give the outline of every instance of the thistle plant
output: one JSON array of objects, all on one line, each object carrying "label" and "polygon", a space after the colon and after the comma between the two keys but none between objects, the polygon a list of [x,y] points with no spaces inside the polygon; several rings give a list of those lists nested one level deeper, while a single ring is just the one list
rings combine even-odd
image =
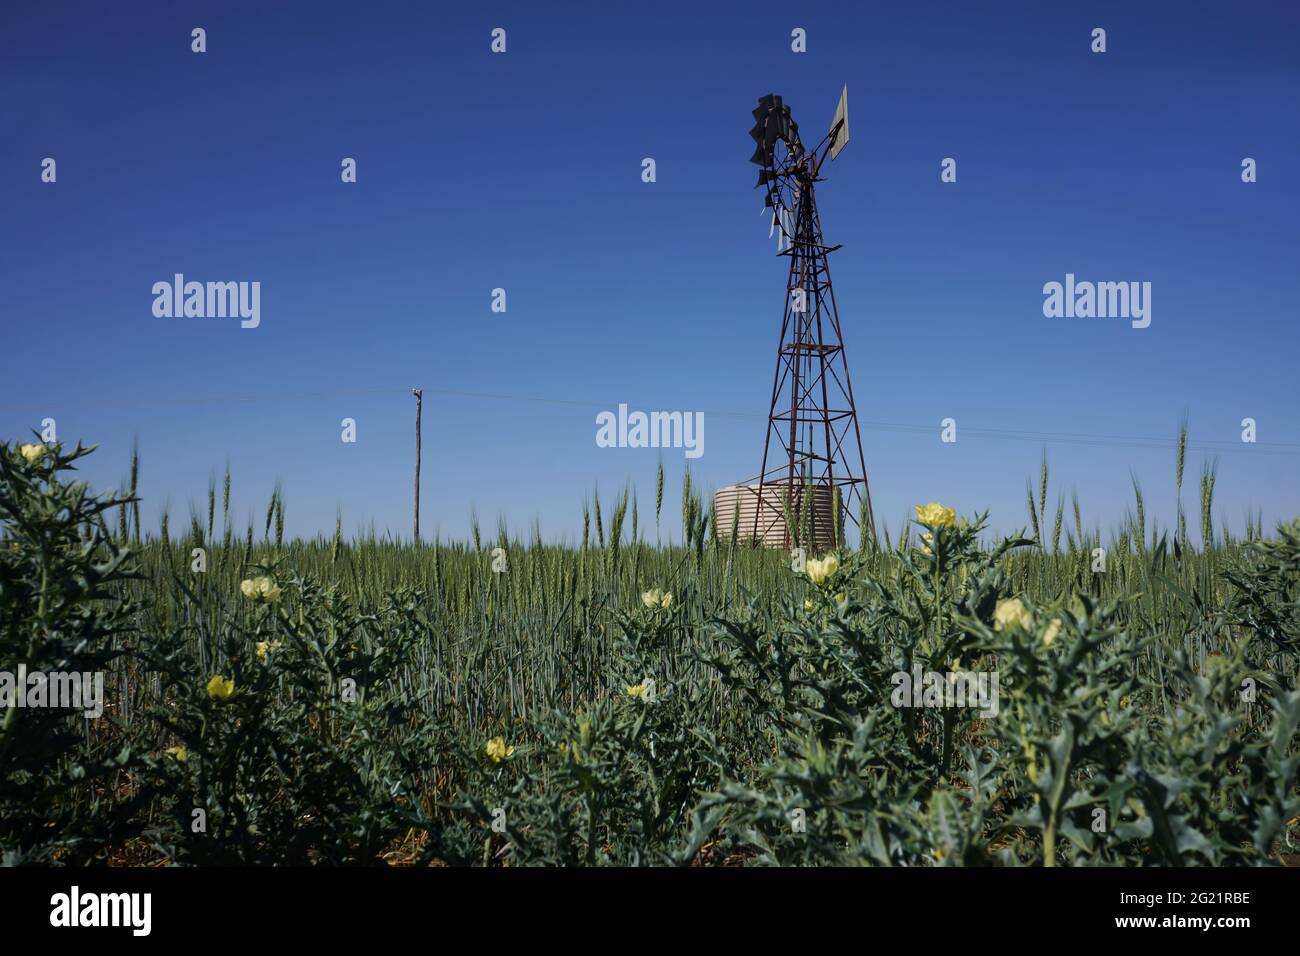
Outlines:
[{"label": "thistle plant", "polygon": [[123,536],[110,536],[105,517],[115,510],[121,515],[135,499],[113,495],[92,495],[86,483],[65,481],[65,474],[93,450],[79,445],[73,450],[37,443],[19,446],[0,443],[0,668],[5,669],[4,706],[0,712],[0,836],[4,864],[88,861],[108,842],[129,838],[135,797],[127,797],[122,809],[76,799],[92,790],[110,786],[116,774],[139,765],[131,749],[111,735],[87,732],[88,726],[111,718],[88,719],[81,711],[51,706],[18,706],[17,696],[33,690],[30,675],[39,675],[43,693],[52,693],[60,674],[99,679],[124,652],[121,642],[134,630],[134,604],[122,599],[120,588],[139,576]]},{"label": "thistle plant", "polygon": [[[108,705],[100,721],[51,709],[0,708],[0,840],[7,863],[147,859],[150,863],[556,865],[870,864],[875,865],[1260,865],[1276,863],[1299,826],[1300,523],[1283,524],[1271,538],[1255,512],[1243,543],[1207,528],[1214,469],[1202,471],[1202,548],[1171,556],[1165,530],[1150,529],[1135,481],[1136,512],[1108,541],[1106,573],[1092,571],[1090,547],[1102,545],[1073,498],[1073,526],[1063,543],[1064,495],[1046,528],[1046,471],[1026,490],[1034,533],[987,540],[987,514],[962,517],[938,502],[917,506],[891,548],[828,549],[799,564],[781,550],[738,546],[736,517],[726,548],[692,479],[683,482],[681,543],[644,547],[627,490],[604,515],[595,496],[579,547],[510,540],[503,515],[494,539],[509,557],[494,571],[473,518],[470,539],[421,547],[368,533],[344,541],[340,514],[332,536],[284,538],[282,491],[275,489],[263,533],[233,534],[228,471],[223,482],[223,539],[214,539],[214,485],[183,536],[153,535],[108,532],[134,502],[65,479],[87,450],[0,445],[0,666],[103,671]],[[967,674],[997,675],[996,707],[948,706],[941,695],[904,702],[894,694],[917,672],[952,687]],[[786,512],[794,520],[813,497],[805,487]],[[193,568],[191,544],[207,547],[206,570]],[[821,531],[790,520],[808,542]]]}]

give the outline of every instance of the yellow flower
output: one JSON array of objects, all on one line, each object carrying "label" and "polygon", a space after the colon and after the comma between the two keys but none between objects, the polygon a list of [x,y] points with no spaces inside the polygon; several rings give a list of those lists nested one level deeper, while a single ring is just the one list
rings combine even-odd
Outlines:
[{"label": "yellow flower", "polygon": [[44,457],[48,450],[45,444],[38,443],[33,444],[23,444],[18,449],[20,454],[29,465],[34,464]]},{"label": "yellow flower", "polygon": [[1043,636],[1043,642],[1045,646],[1050,647],[1058,635],[1061,628],[1061,623],[1059,619],[1054,619],[1047,628]]},{"label": "yellow flower", "polygon": [[1031,615],[1018,598],[998,600],[994,613],[994,629],[1000,631],[1018,627],[1027,629],[1031,621]]},{"label": "yellow flower", "polygon": [[259,660],[264,663],[266,662],[270,653],[279,649],[282,645],[282,641],[263,641],[256,643],[256,654]]},{"label": "yellow flower", "polygon": [[645,607],[650,608],[660,608],[667,609],[672,605],[673,596],[671,592],[663,592],[657,587],[642,594],[642,600]]},{"label": "yellow flower", "polygon": [[815,585],[820,586],[828,579],[834,575],[838,569],[839,565],[837,556],[832,553],[821,559],[810,559],[806,561],[805,568],[807,575]]},{"label": "yellow flower", "polygon": [[184,762],[188,756],[188,749],[182,745],[178,745],[166,749],[165,753],[174,759],[179,762]]},{"label": "yellow flower", "polygon": [[261,576],[256,578],[243,580],[240,586],[242,594],[246,597],[255,601],[273,602],[278,600],[282,593],[282,589],[276,585],[273,579],[267,576]]},{"label": "yellow flower", "polygon": [[935,502],[931,502],[924,506],[914,506],[918,521],[928,527],[954,527],[956,520],[955,510]]},{"label": "yellow flower", "polygon": [[806,598],[803,603],[804,611],[810,611],[813,609],[814,605],[811,599]]},{"label": "yellow flower", "polygon": [[215,700],[228,700],[235,693],[235,683],[233,678],[227,678],[221,675],[216,675],[211,678],[205,687],[209,697]]},{"label": "yellow flower", "polygon": [[648,682],[644,682],[634,685],[626,685],[626,691],[627,695],[634,698],[646,699],[649,690],[649,686]]},{"label": "yellow flower", "polygon": [[499,763],[512,755],[515,749],[514,747],[506,744],[502,736],[496,736],[487,741],[486,748],[486,754],[493,763]]}]

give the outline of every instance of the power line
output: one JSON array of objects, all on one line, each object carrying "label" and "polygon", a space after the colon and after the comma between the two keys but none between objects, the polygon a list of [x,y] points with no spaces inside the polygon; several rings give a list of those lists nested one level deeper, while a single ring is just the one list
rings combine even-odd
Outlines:
[{"label": "power line", "polygon": [[[1178,440],[1138,436],[1119,436],[971,427],[961,428],[961,434],[984,438],[1104,446],[1165,449],[1177,447]],[[426,392],[468,398],[521,401],[584,407],[606,410],[610,407],[608,402],[547,398],[514,394],[481,392],[445,389],[425,389]],[[1245,447],[1193,440],[1189,438],[1186,443],[1189,450],[1216,452],[1245,452],[1289,456],[1300,455],[1300,443],[1257,442]],[[906,432],[933,435],[937,426],[905,423],[860,420],[860,426],[869,430]],[[702,413],[710,416],[749,420],[767,420],[765,415],[732,411],[699,409]]]},{"label": "power line", "polygon": [[[324,398],[411,394],[411,388],[384,387],[285,393],[234,394],[182,398],[96,399],[92,401],[62,400],[50,403],[0,404],[0,412],[45,412],[73,407],[98,407],[165,406],[315,400]],[[1176,449],[1179,440],[1168,438],[961,426],[958,434],[977,438],[1100,447]],[[552,398],[540,396],[425,387],[423,393],[471,399],[510,401],[610,410],[610,403],[587,400]],[[1233,443],[1211,442],[1187,439],[1187,450],[1212,453],[1246,453],[1288,457],[1300,456],[1300,443],[1280,442]],[[934,435],[937,425],[859,420],[860,427],[870,431]],[[767,419],[764,415],[726,410],[695,409],[713,417],[758,421]]]},{"label": "power line", "polygon": [[89,405],[97,407],[112,406],[116,407],[127,406],[186,405],[231,402],[282,401],[314,399],[351,395],[392,394],[410,394],[410,388],[382,388],[322,391],[318,392],[262,394],[258,395],[223,395],[183,398],[98,399],[76,402],[60,401],[38,404],[0,404],[0,411],[46,411],[74,407],[83,408]]}]

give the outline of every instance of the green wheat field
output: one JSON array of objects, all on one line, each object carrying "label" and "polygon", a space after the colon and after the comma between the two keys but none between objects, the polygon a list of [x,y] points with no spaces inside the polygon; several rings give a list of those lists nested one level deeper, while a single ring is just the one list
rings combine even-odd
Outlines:
[{"label": "green wheat field", "polygon": [[[90,450],[0,443],[0,670],[104,672],[107,707],[97,721],[56,709],[0,708],[0,853],[5,864],[638,865],[798,865],[1003,866],[1288,865],[1300,850],[1300,690],[1300,521],[1232,538],[1212,522],[1214,471],[1202,471],[1199,496],[1168,530],[1149,525],[1139,489],[1123,526],[1103,537],[1074,506],[1050,505],[1047,464],[1028,489],[1024,535],[1000,540],[984,531],[985,517],[925,507],[901,539],[809,558],[750,547],[713,527],[704,498],[689,483],[666,501],[663,481],[640,501],[626,493],[585,508],[581,544],[563,547],[476,526],[470,541],[395,542],[370,538],[284,539],[284,501],[277,491],[254,527],[233,524],[228,473],[186,517],[144,530],[134,492],[96,494],[78,482],[74,464]],[[915,670],[998,675],[997,716],[962,707],[896,707],[896,675]],[[1183,441],[1171,473],[1183,495]]]}]

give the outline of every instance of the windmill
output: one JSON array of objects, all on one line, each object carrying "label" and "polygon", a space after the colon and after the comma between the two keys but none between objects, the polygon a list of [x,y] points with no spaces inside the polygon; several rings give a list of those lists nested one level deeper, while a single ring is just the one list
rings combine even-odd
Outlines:
[{"label": "windmill", "polygon": [[763,211],[771,216],[769,235],[776,235],[778,254],[789,258],[786,293],[754,519],[755,537],[761,541],[821,550],[844,543],[844,518],[857,527],[863,541],[875,534],[866,470],[840,322],[831,281],[828,256],[841,247],[825,245],[814,192],[826,159],[834,160],[848,141],[847,91],[844,87],[827,135],[813,149],[804,148],[789,106],[773,93],[759,99],[750,136],[757,142],[751,161],[760,167],[757,185],[767,188]]}]

